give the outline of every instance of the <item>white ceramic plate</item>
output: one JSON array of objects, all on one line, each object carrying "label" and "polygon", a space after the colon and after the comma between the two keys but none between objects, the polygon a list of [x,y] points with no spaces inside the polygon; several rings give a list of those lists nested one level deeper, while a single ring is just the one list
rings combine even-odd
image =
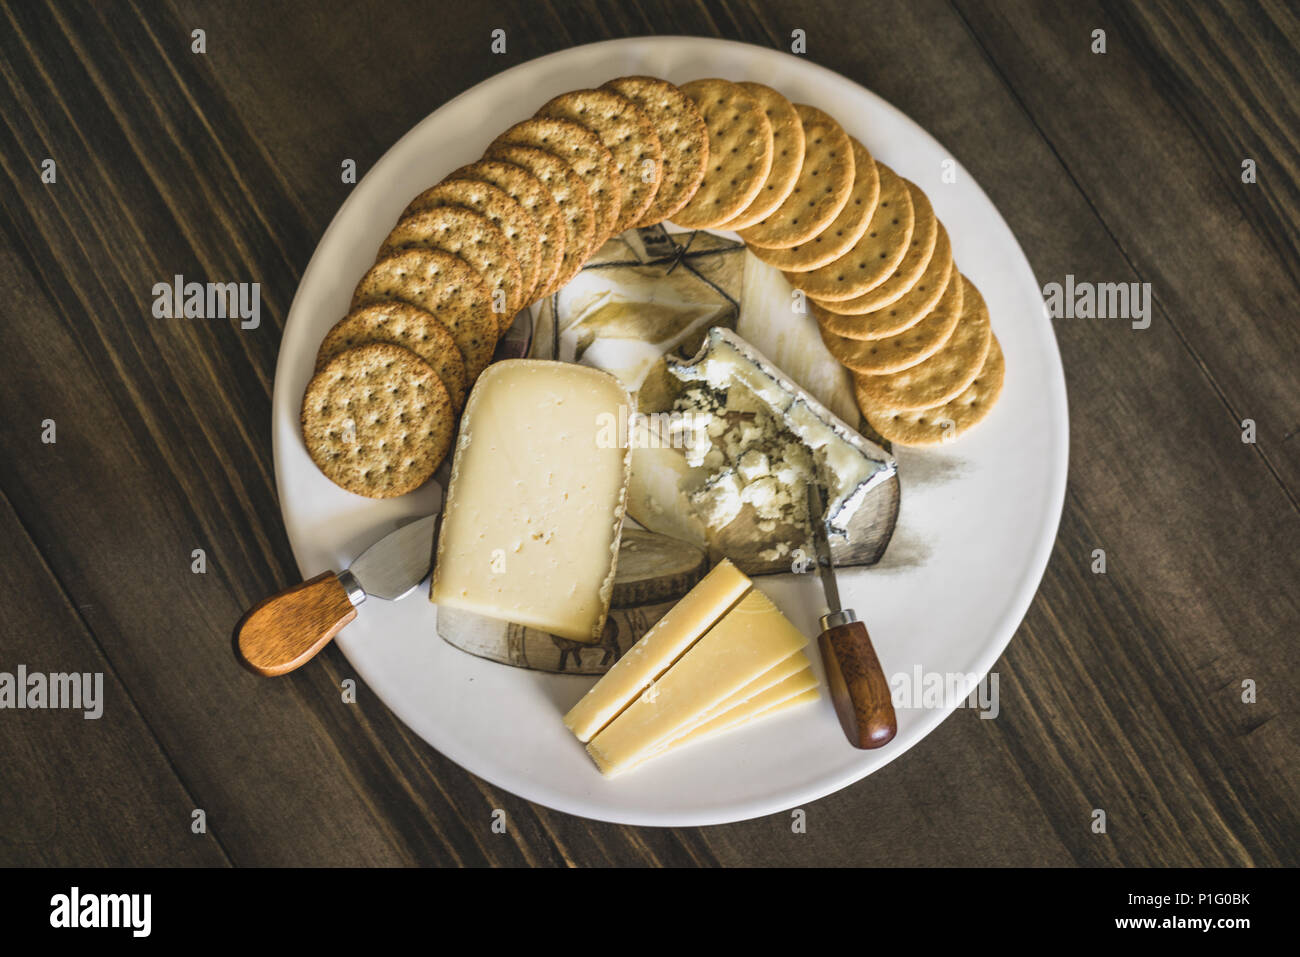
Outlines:
[{"label": "white ceramic plate", "polygon": [[[799,57],[763,48],[712,39],[661,37],[611,41],[563,51],[516,67],[485,81],[434,112],[393,146],[356,187],[325,233],[304,275],[290,312],[277,365],[273,410],[274,457],[284,522],[303,577],[344,566],[369,543],[411,517],[427,514],[439,504],[432,486],[395,501],[371,501],[337,489],[312,465],[299,433],[299,407],[320,340],[347,307],[352,289],[410,197],[481,153],[494,136],[557,94],[628,74],[651,74],[681,83],[704,75],[763,81],[792,99],[828,110],[877,157],[925,189],[950,234],[957,263],[983,292],[1008,363],[1005,391],[990,418],[959,441],[936,450],[898,450],[902,505],[897,531],[881,566],[840,572],[843,600],[867,622],[887,676],[915,672],[982,676],[993,666],[1025,614],[1046,566],[1062,510],[1067,468],[1067,409],[1063,374],[1054,335],[1028,262],[1004,220],[970,175],[957,164],[954,183],[942,182],[948,152],[915,123],[871,92]],[[523,671],[466,655],[437,637],[435,611],[422,588],[401,602],[370,601],[336,641],[368,685],[401,719],[440,752],[491,783],[537,803],[586,817],[631,824],[685,826],[737,821],[799,806],[851,784],[904,753],[938,725],[953,708],[901,709],[897,739],[880,751],[857,751],[846,743],[827,698],[656,760],[621,778],[605,781],[560,719],[594,679]],[[798,575],[763,578],[763,589],[810,636],[824,607],[816,580]]]}]

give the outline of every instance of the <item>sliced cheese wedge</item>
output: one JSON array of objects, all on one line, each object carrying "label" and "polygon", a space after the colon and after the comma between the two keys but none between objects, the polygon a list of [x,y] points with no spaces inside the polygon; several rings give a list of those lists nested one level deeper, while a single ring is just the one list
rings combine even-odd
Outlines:
[{"label": "sliced cheese wedge", "polygon": [[702,713],[680,728],[675,733],[669,745],[678,738],[684,736],[696,728],[742,705],[751,699],[762,694],[791,676],[810,668],[811,664],[806,654],[800,651],[774,666],[710,710]]},{"label": "sliced cheese wedge", "polygon": [[809,668],[786,679],[742,705],[712,719],[672,742],[670,749],[691,741],[697,741],[739,726],[756,718],[768,716],[791,704],[814,700],[820,697],[816,676]]},{"label": "sliced cheese wedge", "polygon": [[666,671],[748,591],[753,582],[725,558],[711,571],[631,648],[610,669],[570,711],[565,717],[565,723],[581,741],[586,742],[621,712],[652,682]]},{"label": "sliced cheese wedge", "polygon": [[818,681],[810,667],[784,678],[759,694],[725,711],[715,711],[704,721],[652,752],[643,756],[638,763],[663,755],[684,745],[706,739],[779,712],[790,706],[819,698]]},{"label": "sliced cheese wedge", "polygon": [[612,776],[626,770],[670,739],[683,727],[699,716],[710,711],[764,673],[806,646],[807,640],[761,591],[754,587],[680,658],[677,662],[588,743],[588,751],[604,775]]}]

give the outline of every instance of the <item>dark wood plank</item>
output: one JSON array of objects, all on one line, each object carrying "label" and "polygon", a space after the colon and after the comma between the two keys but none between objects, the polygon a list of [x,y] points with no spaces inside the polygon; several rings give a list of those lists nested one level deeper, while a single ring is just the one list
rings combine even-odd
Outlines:
[{"label": "dark wood plank", "polygon": [[[1300,352],[1300,326],[1293,319],[1300,283],[1300,21],[1295,5],[1240,2],[1186,4],[1181,2],[1040,4],[1029,0],[1008,3],[955,0],[967,24],[1100,219],[1139,281],[1151,282],[1156,322],[1169,325],[1213,384],[1231,421],[1253,418],[1259,427],[1255,450],[1287,489],[1292,506],[1300,509],[1300,374],[1295,363],[1278,360]],[[1106,30],[1106,54],[1091,53],[1092,30]],[[1250,158],[1257,164],[1257,183],[1242,183],[1242,162]],[[1043,281],[1062,281],[1063,275],[1043,274]]]},{"label": "dark wood plank", "polygon": [[[0,743],[4,786],[0,788],[0,866],[224,865],[230,863],[214,834],[196,834],[191,830],[192,812],[202,806],[176,773],[131,698],[85,626],[81,611],[71,605],[7,502],[0,499],[0,551],[6,556],[5,573],[0,579],[0,607],[4,607],[5,638],[0,670],[13,677],[21,664],[29,673],[95,674],[100,685],[96,717],[86,717],[86,710],[5,710],[0,716]],[[40,440],[32,433],[33,454]]]},{"label": "dark wood plank", "polygon": [[[299,229],[299,247],[311,245],[291,202],[273,191],[240,199],[231,168],[267,172],[270,166],[234,124],[218,139],[193,118],[186,134],[140,102],[186,114],[185,97],[175,94],[171,63],[156,56],[125,58],[120,48],[149,41],[139,21],[70,19],[26,5],[11,13],[3,71],[19,109],[5,116],[5,174],[18,189],[5,191],[2,228],[19,261],[7,260],[4,281],[8,304],[25,322],[5,325],[2,335],[13,373],[3,377],[5,490],[77,604],[88,605],[87,620],[220,834],[235,863],[481,861],[468,840],[463,851],[437,835],[447,799],[409,791],[382,772],[340,754],[330,736],[362,746],[367,707],[381,713],[381,727],[395,723],[370,695],[357,708],[341,704],[338,671],[325,666],[281,682],[264,682],[234,666],[229,633],[240,612],[269,585],[295,575],[278,523],[268,452],[269,384],[281,316],[295,281],[275,279],[287,267],[280,240]],[[264,282],[265,325],[245,334],[235,324],[154,321],[149,312],[152,284],[175,272]],[[353,777],[368,770],[367,786],[427,824],[397,839],[373,798]],[[59,455],[32,457],[32,432],[46,416],[59,422]],[[32,185],[30,156],[57,155],[62,173],[57,187]],[[209,574],[192,575],[190,553],[197,546],[208,550]],[[132,86],[133,70],[151,72],[144,88]],[[63,72],[63,88],[48,85],[55,63]],[[285,771],[306,768],[306,781]]]}]

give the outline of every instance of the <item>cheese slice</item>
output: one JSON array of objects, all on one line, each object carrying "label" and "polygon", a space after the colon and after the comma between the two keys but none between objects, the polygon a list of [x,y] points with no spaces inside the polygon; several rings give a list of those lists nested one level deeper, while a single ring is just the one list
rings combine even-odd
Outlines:
[{"label": "cheese slice", "polygon": [[760,718],[767,717],[795,704],[820,698],[816,676],[810,668],[806,668],[784,678],[754,697],[724,711],[712,713],[707,719],[653,751],[642,756],[638,764],[676,749],[683,745],[712,737]]},{"label": "cheese slice", "polygon": [[590,367],[544,360],[508,360],[492,364],[477,380],[464,410],[440,532],[430,597],[433,602],[588,642],[599,639],[605,623],[613,587],[630,463],[630,450],[618,438],[633,406],[629,395],[613,376]]},{"label": "cheese slice", "polygon": [[669,748],[674,748],[687,742],[700,740],[733,728],[759,717],[765,717],[778,711],[786,704],[814,700],[820,697],[816,676],[811,669],[806,669],[785,679],[763,693],[701,725],[670,743]]},{"label": "cheese slice", "polygon": [[686,654],[590,741],[587,749],[604,775],[611,776],[623,772],[670,739],[684,726],[700,715],[709,711],[777,664],[806,647],[807,640],[758,588],[753,589],[688,650]]},{"label": "cheese slice", "polygon": [[753,582],[725,558],[669,611],[630,649],[609,670],[565,716],[565,723],[581,741],[586,742],[625,708],[648,685],[666,671],[749,590]]},{"label": "cheese slice", "polygon": [[674,734],[672,741],[689,733],[694,729],[742,705],[793,675],[810,668],[811,664],[806,654],[801,650],[774,666],[708,711],[702,713],[678,729]]}]

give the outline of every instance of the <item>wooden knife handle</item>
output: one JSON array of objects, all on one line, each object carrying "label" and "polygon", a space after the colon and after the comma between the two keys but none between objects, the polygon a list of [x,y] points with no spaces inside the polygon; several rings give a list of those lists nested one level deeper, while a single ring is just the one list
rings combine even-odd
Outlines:
[{"label": "wooden knife handle", "polygon": [[357,612],[338,576],[332,572],[325,573],[260,602],[247,613],[236,628],[238,652],[254,671],[267,676],[281,675],[300,667],[313,657],[346,625],[357,617]]},{"label": "wooden knife handle", "polygon": [[820,635],[819,643],[827,673],[833,702],[842,726],[851,744],[860,749],[880,748],[895,737],[897,726],[891,692],[865,626],[861,621],[852,621],[829,628]]}]

